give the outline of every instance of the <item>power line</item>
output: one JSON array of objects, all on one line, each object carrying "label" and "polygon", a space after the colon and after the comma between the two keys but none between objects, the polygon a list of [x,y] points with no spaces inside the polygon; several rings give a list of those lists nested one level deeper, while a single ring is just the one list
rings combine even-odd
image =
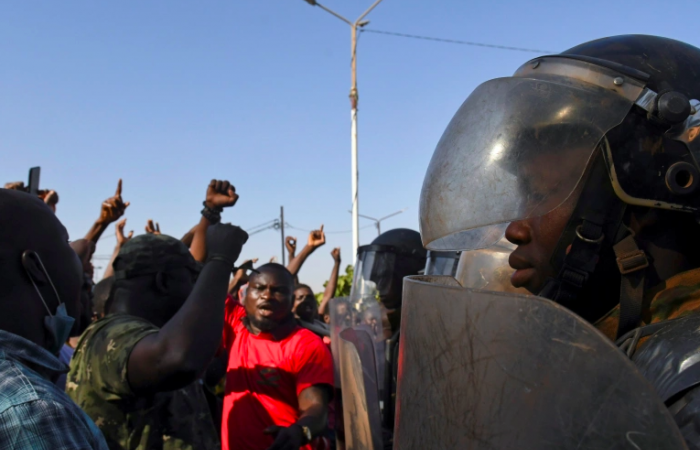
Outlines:
[{"label": "power line", "polygon": [[[313,230],[309,230],[296,227],[292,225],[287,222],[285,222],[285,227],[299,231],[308,232],[315,231]],[[341,231],[324,231],[325,234],[339,234],[350,233],[354,230],[345,230]],[[360,229],[360,230],[368,228],[373,226],[375,226],[371,224],[366,226],[358,228]]]},{"label": "power line", "polygon": [[364,32],[402,37],[432,41],[456,44],[473,46],[505,50],[527,52],[545,54],[551,54],[556,52],[545,50],[531,49],[527,48],[504,46],[500,45],[466,41],[431,37],[407,34],[371,29],[366,29],[362,28],[361,31]]},{"label": "power line", "polygon": [[248,232],[248,235],[251,236],[253,235],[269,229],[273,229],[273,228],[277,229],[277,223],[274,224],[260,229],[250,232]]},{"label": "power line", "polygon": [[248,230],[252,231],[260,227],[262,227],[269,224],[273,222],[278,219],[273,219],[264,223],[251,227],[248,228]]}]

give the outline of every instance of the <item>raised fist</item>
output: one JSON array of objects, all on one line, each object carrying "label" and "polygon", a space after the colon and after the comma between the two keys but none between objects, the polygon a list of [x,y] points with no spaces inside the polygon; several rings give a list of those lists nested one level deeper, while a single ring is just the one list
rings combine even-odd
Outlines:
[{"label": "raised fist", "polygon": [[222,256],[230,260],[233,264],[239,256],[243,246],[248,241],[248,234],[239,227],[228,224],[217,224],[208,227],[206,243],[207,245],[207,254],[209,257],[218,256]]},{"label": "raised fist", "polygon": [[98,222],[104,224],[109,224],[115,222],[124,214],[125,210],[130,204],[130,202],[123,202],[121,194],[122,190],[122,180],[119,178],[117,189],[115,195],[103,202],[100,215]]},{"label": "raised fist", "polygon": [[212,180],[207,188],[206,199],[206,206],[213,209],[219,209],[234,206],[239,197],[236,193],[234,186],[227,181],[217,180]]},{"label": "raised fist", "polygon": [[297,241],[296,237],[288,236],[285,241],[285,245],[290,255],[294,255],[297,247]]},{"label": "raised fist", "polygon": [[340,263],[341,261],[341,259],[340,248],[334,248],[331,253],[331,255],[336,263]]}]

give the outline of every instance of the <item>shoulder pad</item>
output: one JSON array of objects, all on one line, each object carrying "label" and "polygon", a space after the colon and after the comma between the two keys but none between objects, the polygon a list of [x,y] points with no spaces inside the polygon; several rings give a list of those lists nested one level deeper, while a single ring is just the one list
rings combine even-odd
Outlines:
[{"label": "shoulder pad", "polygon": [[650,382],[654,386],[662,400],[666,402],[674,396],[692,387],[700,384],[700,313],[694,313],[686,317],[671,322],[648,338],[632,358],[640,371]]}]

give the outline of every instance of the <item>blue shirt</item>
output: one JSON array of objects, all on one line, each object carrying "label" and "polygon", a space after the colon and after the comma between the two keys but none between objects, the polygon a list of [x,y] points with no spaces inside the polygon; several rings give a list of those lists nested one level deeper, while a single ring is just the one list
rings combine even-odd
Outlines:
[{"label": "blue shirt", "polygon": [[69,368],[45,349],[19,336],[0,330],[0,448],[18,450],[56,450],[91,449],[108,450],[107,446],[101,433],[92,421],[67,395],[56,387],[51,380],[61,373],[67,372]]}]

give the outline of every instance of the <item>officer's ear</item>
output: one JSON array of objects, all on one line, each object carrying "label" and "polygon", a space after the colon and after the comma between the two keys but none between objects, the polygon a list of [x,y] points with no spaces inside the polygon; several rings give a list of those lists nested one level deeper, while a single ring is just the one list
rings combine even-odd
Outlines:
[{"label": "officer's ear", "polygon": [[34,250],[28,250],[23,253],[21,259],[22,265],[24,269],[34,282],[39,286],[48,284],[48,280],[45,274],[39,255]]},{"label": "officer's ear", "polygon": [[158,271],[155,276],[155,285],[156,289],[160,294],[165,295],[169,294],[168,285],[168,278],[166,273]]}]

